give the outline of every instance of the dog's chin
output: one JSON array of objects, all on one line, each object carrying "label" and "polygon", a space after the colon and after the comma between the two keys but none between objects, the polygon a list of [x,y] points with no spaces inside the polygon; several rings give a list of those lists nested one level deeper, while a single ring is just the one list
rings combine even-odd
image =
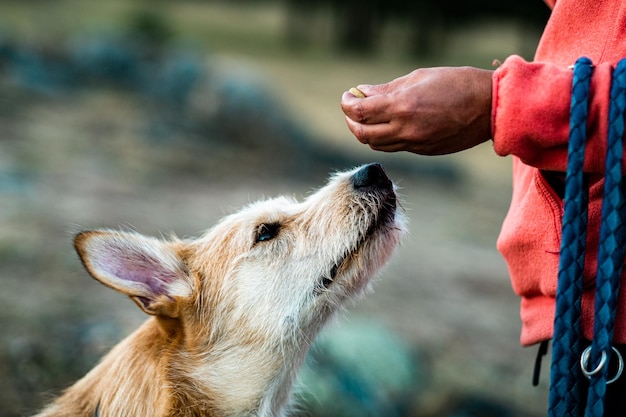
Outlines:
[{"label": "dog's chin", "polygon": [[391,191],[380,204],[377,213],[371,222],[359,236],[352,247],[344,252],[332,266],[328,275],[321,277],[315,289],[317,295],[336,291],[351,296],[358,289],[365,287],[377,269],[376,265],[384,263],[390,252],[384,246],[394,247],[396,242],[391,242],[387,245],[386,239],[396,240],[402,232],[402,227],[396,222],[397,204],[397,199],[395,192]]}]

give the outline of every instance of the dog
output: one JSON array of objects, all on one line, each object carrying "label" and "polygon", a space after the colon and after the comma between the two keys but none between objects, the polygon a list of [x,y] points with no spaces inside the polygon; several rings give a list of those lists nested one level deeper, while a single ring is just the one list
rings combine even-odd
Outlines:
[{"label": "dog", "polygon": [[41,417],[159,417],[286,416],[290,408],[290,396],[296,375],[314,338],[331,316],[345,304],[368,290],[372,278],[388,260],[406,232],[406,218],[399,206],[395,187],[380,164],[370,164],[331,176],[327,184],[301,202],[291,198],[281,197],[256,202],[225,218],[197,239],[159,239],[132,232],[106,229],[80,232],[74,239],[76,251],[89,274],[101,283],[130,297],[150,318],[133,333],[117,345],[88,373],[36,416]]}]

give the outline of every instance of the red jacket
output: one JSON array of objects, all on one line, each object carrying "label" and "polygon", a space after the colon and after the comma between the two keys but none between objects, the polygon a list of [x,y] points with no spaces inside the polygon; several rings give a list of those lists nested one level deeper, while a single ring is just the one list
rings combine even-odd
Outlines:
[{"label": "red jacket", "polygon": [[[589,128],[584,169],[591,174],[588,241],[584,281],[583,312],[583,333],[591,339],[593,330],[594,281],[595,277],[606,144],[609,95],[612,69],[619,59],[626,56],[626,4],[620,0],[545,0],[554,9],[540,41],[533,63],[516,56],[509,57],[494,73],[493,84],[492,136],[497,154],[513,156],[513,190],[512,201],[497,244],[508,265],[514,291],[521,296],[522,345],[530,345],[552,337],[563,206],[557,184],[566,166],[572,72],[568,67],[583,55],[590,58],[595,65],[591,82]],[[626,344],[626,283],[623,278],[619,300],[619,308],[615,331],[615,342]]]}]

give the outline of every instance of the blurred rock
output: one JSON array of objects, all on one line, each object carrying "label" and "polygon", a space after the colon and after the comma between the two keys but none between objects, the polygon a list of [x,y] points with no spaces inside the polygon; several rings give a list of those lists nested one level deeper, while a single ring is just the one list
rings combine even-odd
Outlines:
[{"label": "blurred rock", "polygon": [[409,411],[418,404],[421,392],[428,386],[429,379],[426,367],[415,350],[390,329],[377,322],[368,320],[352,320],[347,324],[340,326],[332,326],[323,331],[314,344],[309,354],[304,368],[300,374],[303,402],[302,408],[307,409],[302,415],[313,416],[333,416],[352,417],[381,416],[392,417],[407,416]]}]

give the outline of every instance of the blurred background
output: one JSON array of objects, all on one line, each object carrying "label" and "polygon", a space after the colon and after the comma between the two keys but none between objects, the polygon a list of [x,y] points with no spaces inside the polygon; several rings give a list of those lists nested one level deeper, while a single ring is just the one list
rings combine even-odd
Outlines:
[{"label": "blurred background", "polygon": [[105,352],[146,318],[131,301],[93,281],[83,270],[70,243],[76,230],[100,227],[128,227],[150,235],[195,236],[238,207],[263,197],[286,194],[303,197],[324,183],[329,173],[373,161],[381,161],[400,188],[412,232],[376,285],[376,291],[340,316],[318,339],[301,374],[300,416],[523,417],[546,415],[548,363],[540,387],[530,387],[535,350],[519,347],[518,301],[510,287],[506,269],[494,245],[510,196],[510,159],[497,157],[488,143],[458,155],[435,157],[376,153],[359,144],[347,130],[339,104],[342,92],[359,83],[383,83],[421,66],[470,65],[486,68],[514,53],[530,59],[550,10],[539,0],[520,2],[448,0],[440,3],[427,0],[283,0],[214,1],[204,0],[0,0],[0,403],[0,417],[27,416],[92,367]]}]

